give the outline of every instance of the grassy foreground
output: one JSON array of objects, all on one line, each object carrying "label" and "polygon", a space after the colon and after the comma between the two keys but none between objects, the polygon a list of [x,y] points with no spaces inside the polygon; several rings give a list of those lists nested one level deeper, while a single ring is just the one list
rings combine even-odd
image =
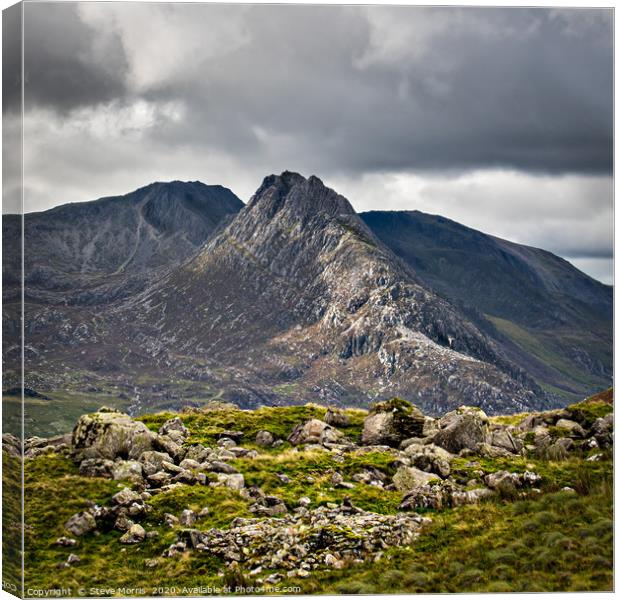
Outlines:
[{"label": "grassy foreground", "polygon": [[[227,527],[236,517],[253,517],[248,508],[252,502],[233,489],[186,485],[155,496],[148,501],[152,508],[142,525],[158,535],[142,544],[127,546],[119,545],[120,531],[82,536],[71,549],[56,545],[56,539],[66,534],[64,523],[75,513],[95,503],[105,505],[126,483],[79,475],[78,468],[66,454],[49,453],[25,461],[26,554],[26,596],[41,596],[41,590],[63,589],[73,596],[209,595],[229,585],[233,594],[238,586],[259,593],[343,593],[559,591],[611,590],[613,585],[613,487],[612,455],[608,450],[599,461],[587,461],[588,455],[574,455],[564,461],[551,461],[529,456],[478,459],[474,468],[468,458],[455,458],[451,469],[468,478],[473,468],[488,474],[503,469],[519,472],[534,471],[543,476],[540,491],[521,492],[518,497],[499,497],[474,505],[426,512],[433,519],[412,547],[388,549],[377,562],[347,565],[343,570],[315,571],[306,578],[290,577],[270,589],[257,584],[252,578],[227,568],[212,554],[186,551],[165,559],[161,554],[175,541],[177,532],[165,523],[165,513],[179,514],[183,509],[210,510],[195,526],[202,530]],[[266,493],[280,496],[291,510],[301,496],[307,496],[315,506],[340,501],[347,497],[359,508],[383,514],[396,513],[403,494],[358,482],[352,490],[331,486],[330,475],[337,470],[347,479],[364,467],[373,467],[390,476],[395,472],[394,454],[388,450],[346,455],[343,462],[329,452],[294,449],[286,442],[277,448],[265,449],[246,442],[242,446],[259,450],[257,458],[240,458],[231,462],[246,478],[246,486],[259,485]],[[243,431],[249,441],[263,428],[285,438],[296,424],[324,414],[323,407],[309,405],[301,407],[267,408],[249,412],[231,408],[201,413],[195,412],[179,415],[191,432],[190,442],[213,444],[218,433],[231,429]],[[359,438],[365,411],[347,410],[352,425],[342,429],[353,441]],[[610,411],[612,406],[602,401],[582,405],[590,419]],[[172,415],[162,413],[141,418],[154,431]],[[81,560],[70,568],[62,567],[69,553],[78,554]],[[10,479],[12,471],[5,469],[5,485],[16,485]],[[280,475],[286,475],[290,481],[283,483]],[[567,485],[575,491],[561,491]]]}]

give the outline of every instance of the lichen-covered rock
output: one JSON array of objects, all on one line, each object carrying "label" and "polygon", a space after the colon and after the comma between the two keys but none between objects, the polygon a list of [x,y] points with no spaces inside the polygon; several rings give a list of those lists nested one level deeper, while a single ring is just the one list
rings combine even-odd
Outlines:
[{"label": "lichen-covered rock", "polygon": [[79,471],[80,475],[88,477],[98,477],[111,478],[114,470],[115,462],[109,459],[88,458],[81,461],[79,467]]},{"label": "lichen-covered rock", "polygon": [[144,475],[149,476],[161,471],[163,468],[163,462],[172,463],[173,461],[172,457],[167,453],[155,451],[147,451],[142,453],[139,459]]},{"label": "lichen-covered rock", "polygon": [[517,438],[513,437],[511,433],[504,428],[500,428],[492,432],[491,441],[491,445],[497,447],[502,448],[513,454],[517,454],[523,449],[523,443]]},{"label": "lichen-covered rock", "polygon": [[334,427],[348,427],[350,424],[350,419],[348,415],[342,410],[333,407],[329,407],[326,412],[324,417],[324,421],[328,424]]},{"label": "lichen-covered rock", "polygon": [[453,455],[446,450],[433,444],[426,444],[412,443],[404,451],[404,455],[410,457],[414,466],[424,471],[436,474],[444,478],[450,476],[450,465]]},{"label": "lichen-covered rock", "polygon": [[393,478],[393,482],[396,487],[396,489],[404,493],[407,493],[414,489],[425,485],[431,481],[436,480],[437,476],[434,474],[428,473],[414,467],[407,467],[403,466],[397,470]]},{"label": "lichen-covered rock", "polygon": [[146,537],[146,531],[142,526],[138,524],[133,524],[130,528],[124,535],[120,537],[119,542],[123,544],[135,544],[140,543],[144,541]]},{"label": "lichen-covered rock", "polygon": [[274,435],[270,432],[265,430],[260,430],[262,431],[257,432],[255,439],[255,443],[260,446],[267,447],[271,446],[274,443],[275,439]]},{"label": "lichen-covered rock", "polygon": [[603,417],[596,419],[592,426],[592,431],[598,444],[602,448],[610,447],[613,443],[613,437],[614,417],[612,412]]},{"label": "lichen-covered rock", "polygon": [[119,492],[112,497],[112,503],[119,506],[128,506],[135,502],[136,503],[142,504],[143,501],[140,494],[128,488],[125,488]]},{"label": "lichen-covered rock", "polygon": [[130,459],[138,459],[143,452],[153,449],[154,443],[157,436],[142,423],[134,420],[126,414],[108,409],[103,409],[98,412],[81,416],[75,426],[72,435],[72,448],[75,456],[80,460],[87,458],[106,459],[113,460],[117,458]]},{"label": "lichen-covered rock", "polygon": [[319,419],[311,419],[305,423],[297,425],[287,440],[294,446],[305,444],[325,444],[336,443],[343,438],[343,433]]},{"label": "lichen-covered rock", "polygon": [[257,569],[276,570],[280,569],[299,577],[299,570],[309,572],[314,568],[340,568],[354,560],[365,559],[370,560],[381,555],[387,547],[410,545],[417,537],[421,528],[429,519],[415,515],[384,515],[364,511],[345,501],[341,506],[328,507],[323,506],[313,510],[304,509],[293,514],[282,514],[277,518],[235,519],[228,528],[205,531],[185,530],[180,533],[180,544],[193,550],[204,552],[222,559],[229,566],[234,565],[247,573]]},{"label": "lichen-covered rock", "polygon": [[142,464],[136,460],[117,460],[114,464],[112,474],[112,478],[116,480],[128,480],[138,484],[143,481],[143,477]]},{"label": "lichen-covered rock", "polygon": [[163,435],[169,437],[178,443],[183,443],[190,433],[183,423],[180,417],[173,417],[163,424],[158,431],[159,435]]},{"label": "lichen-covered rock", "polygon": [[586,433],[584,429],[577,422],[567,419],[562,418],[557,421],[555,425],[557,428],[564,429],[568,432],[570,436],[580,438],[586,437]]},{"label": "lichen-covered rock", "polygon": [[476,488],[471,490],[455,491],[452,493],[451,500],[451,505],[454,507],[470,504],[477,504],[483,500],[494,496],[495,492],[488,488]]},{"label": "lichen-covered rock", "polygon": [[212,487],[227,487],[236,490],[240,490],[244,488],[245,484],[244,478],[242,474],[218,474],[217,481],[211,482],[209,485]]},{"label": "lichen-covered rock", "polygon": [[475,451],[479,444],[486,442],[487,438],[488,419],[482,410],[466,407],[462,407],[448,414],[440,420],[441,429],[433,436],[433,443],[454,454],[458,453],[465,449]]},{"label": "lichen-covered rock", "polygon": [[189,509],[184,509],[179,518],[179,524],[186,527],[192,527],[197,519],[197,515],[193,510]]},{"label": "lichen-covered rock", "polygon": [[91,513],[86,511],[73,515],[65,524],[65,529],[77,537],[84,535],[96,529],[97,525],[95,518]]},{"label": "lichen-covered rock", "polygon": [[386,445],[397,448],[406,439],[411,438],[422,437],[425,424],[425,418],[421,411],[406,401],[396,398],[380,403],[373,406],[368,417],[364,421],[361,442],[366,445]]}]

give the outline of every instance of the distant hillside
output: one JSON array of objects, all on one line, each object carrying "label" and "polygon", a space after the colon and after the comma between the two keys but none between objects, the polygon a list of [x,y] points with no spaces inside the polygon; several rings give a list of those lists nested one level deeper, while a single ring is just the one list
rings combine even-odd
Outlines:
[{"label": "distant hillside", "polygon": [[[244,205],[231,191],[219,185],[209,186],[199,182],[153,183],[123,196],[109,197],[94,201],[63,205],[44,212],[26,214],[24,221],[26,245],[25,259],[26,293],[36,294],[36,290],[71,292],[113,281],[123,275],[142,276],[156,269],[167,268],[186,259],[200,246],[223,219],[239,210]],[[3,276],[5,286],[18,282],[20,256],[19,252],[20,216],[6,214],[3,218],[4,261]]]},{"label": "distant hillside", "polygon": [[589,277],[564,260],[546,251],[509,242],[466,227],[448,219],[415,211],[407,212],[390,212],[374,211],[360,214],[362,218],[375,234],[396,254],[407,262],[424,282],[442,296],[462,308],[476,323],[501,344],[511,359],[528,371],[547,389],[570,398],[579,397],[610,384],[612,373],[612,335],[613,297],[612,288]]}]

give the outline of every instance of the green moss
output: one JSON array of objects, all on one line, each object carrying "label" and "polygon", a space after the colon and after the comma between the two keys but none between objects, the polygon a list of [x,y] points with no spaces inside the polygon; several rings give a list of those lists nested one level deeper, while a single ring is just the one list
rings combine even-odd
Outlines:
[{"label": "green moss", "polygon": [[393,397],[393,398],[373,404],[371,408],[371,413],[384,412],[393,412],[405,414],[411,414],[415,407],[407,401],[398,397]]},{"label": "green moss", "polygon": [[[269,431],[279,439],[286,439],[297,424],[306,422],[311,419],[324,419],[326,407],[310,404],[303,406],[294,406],[261,408],[253,411],[227,408],[200,413],[183,413],[179,415],[191,432],[190,443],[201,443],[208,446],[215,444],[219,433],[228,430],[242,431],[244,433],[243,446],[251,448],[258,431],[265,430]],[[355,409],[345,409],[346,413],[349,417],[351,424],[346,430],[347,435],[356,440],[360,438],[363,424],[363,420],[367,412]],[[178,414],[165,412],[152,415],[137,417],[142,421],[153,431],[157,431],[165,421]]]},{"label": "green moss", "polygon": [[566,408],[571,412],[571,417],[585,427],[589,429],[596,419],[601,418],[612,412],[613,412],[613,404],[600,400],[585,400],[585,401],[571,405]]}]

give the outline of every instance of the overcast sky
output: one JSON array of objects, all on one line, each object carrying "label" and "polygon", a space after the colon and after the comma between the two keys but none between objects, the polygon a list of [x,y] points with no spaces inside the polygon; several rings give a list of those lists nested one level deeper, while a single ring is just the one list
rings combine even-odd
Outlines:
[{"label": "overcast sky", "polygon": [[[24,126],[26,211],[39,210],[59,204],[124,193],[155,180],[196,180],[228,186],[246,202],[266,174],[288,169],[315,175],[350,199],[356,210],[419,210],[441,214],[494,235],[552,250],[603,281],[612,282],[612,108],[613,18],[611,10],[510,9],[156,4],[107,3],[25,4],[26,117]],[[5,132],[17,128],[19,93],[4,92]]]}]

